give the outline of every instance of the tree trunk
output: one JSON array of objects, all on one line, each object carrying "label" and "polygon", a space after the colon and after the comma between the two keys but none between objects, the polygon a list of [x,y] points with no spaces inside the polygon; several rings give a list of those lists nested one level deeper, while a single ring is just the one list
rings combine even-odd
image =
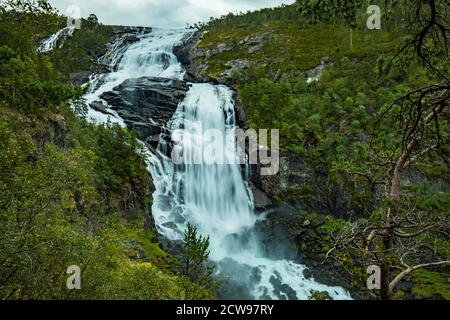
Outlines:
[{"label": "tree trunk", "polygon": [[[401,173],[412,154],[418,145],[418,142],[414,137],[408,144],[397,161],[391,179],[389,197],[391,201],[391,205],[388,209],[385,224],[385,233],[383,237],[383,247],[381,271],[381,280],[380,297],[384,300],[390,300],[392,296],[392,291],[390,288],[390,270],[391,264],[389,261],[389,255],[394,243],[395,219],[397,213],[397,209],[400,199]],[[445,108],[441,106],[433,111],[424,119],[425,123],[428,123],[434,120],[437,115]]]}]

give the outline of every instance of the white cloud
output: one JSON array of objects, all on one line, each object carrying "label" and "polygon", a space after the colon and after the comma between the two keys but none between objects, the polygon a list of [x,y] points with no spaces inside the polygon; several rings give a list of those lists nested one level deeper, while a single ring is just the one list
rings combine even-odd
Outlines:
[{"label": "white cloud", "polygon": [[82,16],[85,17],[92,13],[96,14],[101,22],[107,24],[148,26],[159,27],[180,27],[184,26],[188,23],[194,23],[198,21],[207,21],[211,17],[217,17],[230,12],[235,12],[259,9],[260,8],[277,6],[284,3],[288,4],[292,3],[296,0],[50,0],[50,3],[59,10],[63,14],[67,14],[66,9],[72,5],[76,5],[80,7]]}]

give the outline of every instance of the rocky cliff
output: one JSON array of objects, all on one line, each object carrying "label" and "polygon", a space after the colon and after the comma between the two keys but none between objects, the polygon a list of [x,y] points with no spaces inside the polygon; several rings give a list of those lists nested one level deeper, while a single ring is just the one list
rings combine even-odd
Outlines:
[{"label": "rocky cliff", "polygon": [[[127,80],[109,92],[102,94],[101,98],[107,102],[111,109],[115,110],[125,122],[130,129],[134,129],[138,134],[138,139],[151,143],[155,148],[159,139],[158,137],[161,132],[161,128],[171,119],[179,104],[184,98],[189,87],[186,83],[182,81],[153,77],[143,77],[136,79],[131,79]],[[93,108],[101,111],[102,105],[97,103],[92,103]]]},{"label": "rocky cliff", "polygon": [[[261,175],[261,165],[250,165],[249,183],[253,193],[254,205],[257,210],[266,214],[266,219],[259,222],[257,227],[265,245],[268,254],[276,258],[289,256],[293,259],[308,266],[309,270],[307,276],[315,278],[323,283],[342,286],[354,290],[353,286],[357,280],[341,263],[322,265],[324,249],[321,243],[328,233],[320,230],[330,216],[315,212],[327,213],[334,216],[351,218],[355,213],[352,211],[351,200],[341,186],[326,184],[326,178],[329,172],[327,167],[314,165],[293,152],[281,149],[280,156],[280,170],[276,175],[268,176]],[[233,49],[228,45],[219,43],[212,49],[203,49],[201,43],[206,31],[200,30],[185,39],[174,51],[187,70],[185,81],[210,82],[224,84],[234,89],[235,108],[239,119],[239,126],[245,129],[249,128],[248,112],[241,101],[236,84],[232,74],[256,63],[241,59],[226,62],[225,71],[213,77],[208,67],[209,60],[216,55]],[[249,52],[256,53],[261,50],[266,42],[274,37],[270,34],[264,33],[259,35],[246,37],[240,41],[239,46]],[[367,297],[367,291],[355,292],[356,296]],[[292,244],[290,249],[275,244],[288,243]],[[307,71],[305,75],[315,74],[316,69]]]}]

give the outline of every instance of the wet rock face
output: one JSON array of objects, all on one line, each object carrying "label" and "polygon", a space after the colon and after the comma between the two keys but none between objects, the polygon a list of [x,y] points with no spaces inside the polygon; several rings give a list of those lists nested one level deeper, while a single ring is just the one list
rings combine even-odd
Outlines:
[{"label": "wet rock face", "polygon": [[70,75],[70,82],[75,85],[82,85],[90,81],[90,77],[92,74],[92,72],[90,71],[81,71],[77,73],[75,73]]},{"label": "wet rock face", "polygon": [[256,210],[263,210],[268,208],[271,207],[272,203],[271,199],[262,191],[256,187],[252,184],[250,185],[253,196],[254,204]]},{"label": "wet rock face", "polygon": [[217,263],[216,268],[220,270],[219,280],[221,284],[216,293],[217,297],[224,300],[233,299],[250,300],[254,298],[251,291],[252,288],[245,285],[245,283],[252,283],[260,281],[261,277],[259,268],[254,268],[237,262],[230,258],[226,258]]},{"label": "wet rock face", "polygon": [[353,204],[352,199],[352,193],[348,191],[344,185],[336,183],[327,183],[329,173],[329,169],[323,165],[314,165],[302,156],[286,150],[281,150],[280,155],[280,163],[279,172],[275,175],[266,176],[261,174],[261,165],[251,165],[249,180],[260,190],[276,203],[280,200],[287,203],[293,208],[310,212],[319,212],[333,215],[340,218],[351,219],[357,217],[361,214]]},{"label": "wet rock face", "polygon": [[280,300],[298,300],[298,298],[295,291],[288,285],[281,282],[282,278],[278,272],[276,272],[271,276],[270,281],[274,288],[273,292],[275,293]]},{"label": "wet rock face", "polygon": [[171,119],[179,104],[185,97],[189,87],[185,82],[181,81],[155,77],[144,77],[140,78],[127,80],[109,92],[102,94],[101,98],[107,102],[109,106],[119,114],[129,128],[136,130],[139,139],[145,141],[150,137],[161,133],[161,128]]},{"label": "wet rock face", "polygon": [[[360,292],[356,292],[352,284],[357,283],[358,278],[353,275],[340,263],[336,261],[328,263],[322,263],[325,255],[322,245],[326,231],[320,230],[320,227],[331,217],[320,215],[313,216],[305,211],[298,211],[289,206],[284,205],[280,205],[267,214],[266,219],[258,222],[256,228],[261,238],[266,254],[275,259],[281,257],[288,258],[307,267],[304,273],[305,278],[313,278],[321,283],[333,286],[340,286],[350,290],[355,297],[360,297],[368,298],[367,293],[363,288]],[[281,299],[286,296],[291,299],[294,299],[293,293],[288,286],[282,285],[276,277],[272,277],[270,280]],[[285,243],[290,243],[290,246],[286,246]],[[277,248],[276,244],[280,244]]]},{"label": "wet rock face", "polygon": [[204,49],[198,48],[198,45],[205,33],[204,31],[198,31],[188,35],[182,40],[179,45],[174,47],[174,53],[177,57],[180,62],[182,63],[186,70],[185,80],[189,81],[198,82],[216,82],[211,79],[205,75],[207,69],[207,65],[199,62],[201,59],[206,57],[206,53]]},{"label": "wet rock face", "polygon": [[202,31],[198,31],[192,34],[188,34],[180,43],[180,44],[174,47],[174,53],[177,57],[180,62],[186,67],[187,67],[189,72],[190,65],[198,58],[205,56],[204,50],[197,48],[197,45],[205,33]]}]

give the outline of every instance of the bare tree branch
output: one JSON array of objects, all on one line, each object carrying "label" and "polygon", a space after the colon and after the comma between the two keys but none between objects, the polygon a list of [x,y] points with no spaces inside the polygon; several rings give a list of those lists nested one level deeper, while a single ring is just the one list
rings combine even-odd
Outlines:
[{"label": "bare tree branch", "polygon": [[402,279],[406,276],[410,274],[414,271],[418,269],[433,266],[443,265],[446,264],[450,264],[450,261],[440,261],[438,262],[421,264],[411,267],[409,267],[400,273],[390,282],[389,287],[389,294],[392,295],[395,288]]}]

